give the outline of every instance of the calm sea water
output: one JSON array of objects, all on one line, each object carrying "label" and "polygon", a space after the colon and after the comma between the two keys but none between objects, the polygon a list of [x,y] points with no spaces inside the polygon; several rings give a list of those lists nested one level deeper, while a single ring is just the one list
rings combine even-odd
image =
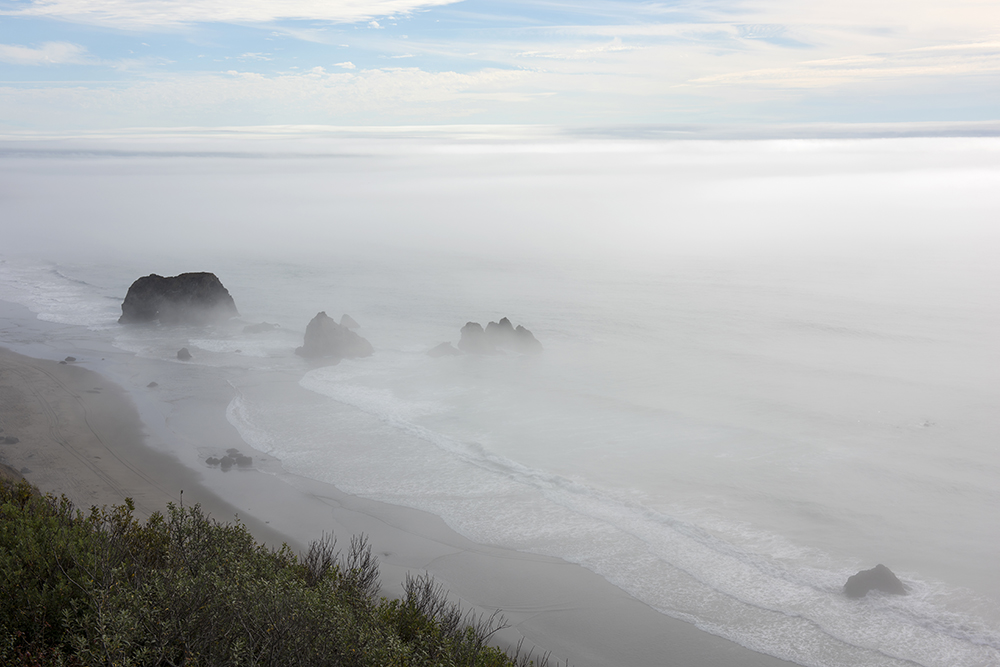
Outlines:
[{"label": "calm sea water", "polygon": [[[763,652],[806,665],[1000,666],[1000,272],[988,252],[962,235],[948,252],[932,242],[937,208],[912,221],[917,244],[878,244],[856,219],[849,233],[800,253],[764,243],[732,221],[702,231],[664,234],[655,222],[641,229],[621,215],[736,215],[753,199],[778,208],[795,163],[810,173],[788,197],[799,214],[813,203],[859,197],[880,216],[890,205],[861,180],[844,185],[873,155],[904,211],[931,180],[975,201],[968,174],[988,190],[997,179],[995,152],[938,143],[930,160],[927,145],[834,145],[637,146],[558,144],[511,157],[507,150],[433,144],[412,155],[378,146],[283,164],[274,156],[21,155],[3,165],[37,193],[4,207],[22,224],[33,209],[44,220],[64,220],[65,212],[37,195],[60,182],[97,210],[77,214],[117,252],[111,262],[96,241],[79,253],[35,248],[0,259],[0,298],[25,304],[45,320],[66,324],[62,342],[102,340],[124,353],[105,370],[138,396],[149,379],[135,369],[148,362],[180,394],[200,391],[192,364],[232,384],[227,416],[250,446],[278,458],[286,469],[367,497],[430,511],[473,540],[557,556],[584,565],[658,610]],[[127,287],[138,275],[212,269],[233,294],[243,319],[220,327],[120,327],[116,322]],[[160,215],[130,194],[137,186],[167,202],[188,184],[214,215],[231,203],[247,217],[208,228],[209,250],[140,242],[167,231],[128,236],[136,215]],[[457,342],[462,324],[505,317],[532,330],[546,350],[539,356],[429,358],[425,351],[443,341]],[[307,322],[318,310],[354,316],[377,353],[323,368],[293,355]],[[603,195],[607,207],[580,213],[580,243],[557,243],[574,228],[569,220],[497,228],[496,207],[524,206],[554,216],[574,186],[582,199]],[[912,589],[909,595],[847,600],[840,592],[847,575],[882,561]],[[705,171],[693,181],[702,192],[677,211],[660,194],[635,202],[636,188],[651,187],[686,164]],[[287,194],[282,220],[228,198],[234,189],[267,201]],[[313,253],[291,254],[265,219],[295,239],[315,234]],[[453,198],[438,225],[420,205],[430,193]],[[480,236],[468,231],[469,193],[484,196]],[[392,198],[392,213],[417,222],[384,222],[385,204],[361,214],[359,201]],[[704,252],[723,229],[748,251]],[[773,239],[788,239],[787,220],[774,212],[770,227],[746,212]],[[988,199],[957,204],[969,220],[997,208]],[[302,194],[321,181],[347,200]],[[279,323],[273,333],[243,334],[244,323]],[[657,254],[640,246],[667,238],[678,244]],[[279,182],[263,195],[250,192],[272,172]],[[175,231],[194,242],[196,224],[180,221]],[[194,444],[181,458],[195,464],[207,451]],[[181,345],[195,356],[188,365],[175,361]],[[236,235],[238,248],[221,249],[226,234]],[[639,185],[614,181],[626,170]],[[931,166],[907,172],[913,159]],[[128,204],[107,203],[117,191]],[[538,185],[555,170],[561,179]]]}]

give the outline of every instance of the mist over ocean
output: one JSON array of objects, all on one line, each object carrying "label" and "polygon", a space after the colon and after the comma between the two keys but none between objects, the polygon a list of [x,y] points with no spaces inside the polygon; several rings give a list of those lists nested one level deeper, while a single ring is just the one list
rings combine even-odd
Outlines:
[{"label": "mist over ocean", "polygon": [[[65,325],[55,334],[64,350],[112,346],[103,371],[147,404],[152,373],[164,389],[157,400],[199,395],[206,373],[223,378],[233,387],[227,417],[250,446],[279,461],[285,469],[366,497],[430,511],[471,539],[579,562],[654,608],[756,650],[808,666],[1000,666],[1000,264],[996,260],[1000,206],[1000,141],[992,139],[729,141],[653,141],[521,136],[510,138],[257,138],[6,141],[0,146],[0,208],[6,240],[0,252],[0,298],[27,306],[43,320]],[[242,318],[220,327],[118,326],[121,300],[137,276],[212,270],[232,293]],[[320,310],[357,319],[376,354],[323,367],[294,356],[307,322]],[[444,341],[458,342],[461,325],[507,318],[530,329],[546,350],[540,355],[429,357],[426,350]],[[910,594],[849,600],[840,593],[847,576],[882,562],[910,586]],[[210,443],[170,443],[180,460],[209,474]],[[272,332],[245,334],[243,325],[265,321],[281,326]],[[177,362],[178,348],[189,347],[192,362]]]}]

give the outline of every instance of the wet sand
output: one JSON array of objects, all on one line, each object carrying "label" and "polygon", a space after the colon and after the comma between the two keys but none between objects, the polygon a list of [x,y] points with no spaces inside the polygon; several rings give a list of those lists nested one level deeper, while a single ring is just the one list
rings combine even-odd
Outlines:
[{"label": "wet sand", "polygon": [[[200,505],[220,521],[242,520],[258,539],[274,547],[284,542],[300,551],[324,532],[332,532],[344,546],[354,534],[365,533],[382,564],[383,591],[395,595],[406,573],[431,573],[463,606],[487,613],[501,609],[510,627],[497,635],[500,643],[524,642],[550,652],[553,660],[582,667],[786,667],[792,664],[749,650],[653,610],[586,569],[555,558],[522,553],[474,543],[453,532],[440,518],[427,513],[350,496],[331,486],[285,473],[276,464],[266,472],[254,469],[194,470],[146,445],[147,430],[128,394],[86,366],[87,360],[64,363],[34,359],[0,348],[0,443],[12,436],[19,442],[0,445],[0,462],[46,492],[68,495],[79,507],[119,504],[132,497],[139,517],[163,510],[169,502]],[[249,449],[225,418],[225,407],[231,398],[220,385],[217,402],[191,401],[192,421],[199,426],[189,437],[202,438],[216,449]]]}]

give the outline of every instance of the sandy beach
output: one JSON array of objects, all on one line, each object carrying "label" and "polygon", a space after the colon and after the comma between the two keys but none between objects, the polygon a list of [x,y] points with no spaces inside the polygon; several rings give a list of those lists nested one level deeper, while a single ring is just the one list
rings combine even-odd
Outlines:
[{"label": "sandy beach", "polygon": [[[524,639],[526,644],[551,653],[552,659],[578,666],[778,667],[791,664],[747,649],[657,612],[584,568],[555,558],[521,553],[470,542],[447,527],[441,519],[427,513],[350,496],[328,485],[281,472],[277,466],[268,469],[194,470],[146,445],[147,429],[128,394],[88,367],[86,359],[61,362],[34,359],[0,348],[0,439],[17,438],[17,443],[0,444],[0,463],[48,493],[65,494],[80,507],[118,504],[131,497],[141,517],[163,509],[168,502],[200,503],[213,517],[226,522],[239,517],[258,539],[275,546],[284,541],[299,551],[324,532],[332,532],[345,545],[352,534],[366,533],[381,563],[385,594],[395,594],[406,572],[429,572],[465,607],[483,611],[502,610],[510,627],[498,635],[501,643]],[[218,403],[192,406],[213,419],[202,435],[217,448],[249,449],[225,418],[224,406],[232,397],[220,394]]]}]

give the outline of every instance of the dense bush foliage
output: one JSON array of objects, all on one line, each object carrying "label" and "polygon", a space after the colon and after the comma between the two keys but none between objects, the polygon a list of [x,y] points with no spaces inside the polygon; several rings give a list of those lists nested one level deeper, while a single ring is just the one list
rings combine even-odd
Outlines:
[{"label": "dense bush foliage", "polygon": [[407,579],[401,599],[379,597],[378,563],[364,538],[354,538],[346,554],[338,552],[334,538],[324,534],[301,559],[286,546],[276,551],[257,544],[242,524],[222,524],[204,515],[199,507],[171,506],[141,523],[134,518],[131,500],[110,510],[93,508],[88,515],[74,509],[66,497],[43,496],[24,481],[14,485],[0,480],[0,579],[4,584],[0,601],[0,664],[22,667],[143,667],[332,666],[355,667],[436,666],[501,667],[534,665],[529,656],[509,655],[487,642],[503,623],[498,614],[486,619],[463,614],[427,576]]}]

